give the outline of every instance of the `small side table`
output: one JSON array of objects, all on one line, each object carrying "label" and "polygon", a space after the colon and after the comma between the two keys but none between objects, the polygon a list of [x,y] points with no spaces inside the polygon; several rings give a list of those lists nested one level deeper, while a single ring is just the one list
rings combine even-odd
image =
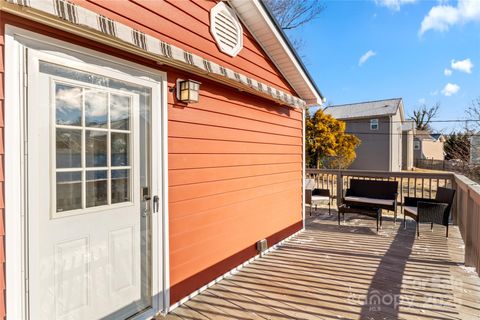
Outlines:
[{"label": "small side table", "polygon": [[338,207],[338,224],[340,227],[341,214],[343,214],[344,221],[345,219],[345,213],[352,213],[369,216],[377,219],[376,220],[377,233],[379,229],[379,225],[381,228],[382,222],[382,209],[378,208],[366,207],[351,207],[344,204],[343,204]]}]

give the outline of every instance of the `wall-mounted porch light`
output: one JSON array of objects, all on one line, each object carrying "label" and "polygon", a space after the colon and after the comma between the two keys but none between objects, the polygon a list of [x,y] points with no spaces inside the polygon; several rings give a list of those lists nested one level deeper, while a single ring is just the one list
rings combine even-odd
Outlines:
[{"label": "wall-mounted porch light", "polygon": [[200,82],[189,79],[190,80],[177,79],[176,87],[177,89],[177,100],[178,100],[184,103],[197,103],[199,100],[199,94]]}]

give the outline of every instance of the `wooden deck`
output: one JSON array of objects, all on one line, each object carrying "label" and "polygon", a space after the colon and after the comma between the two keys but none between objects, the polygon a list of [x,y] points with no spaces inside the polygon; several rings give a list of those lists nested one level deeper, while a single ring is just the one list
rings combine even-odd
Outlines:
[{"label": "wooden deck", "polygon": [[222,281],[170,313],[167,319],[440,319],[480,319],[480,280],[474,272],[463,266],[463,243],[456,227],[451,228],[450,238],[445,238],[444,227],[437,225],[431,233],[429,225],[421,225],[421,239],[415,239],[415,225],[411,220],[406,231],[400,223],[395,224],[387,218],[380,233],[375,233],[375,220],[349,215],[345,224],[338,228],[335,215],[323,213],[308,220],[307,229],[276,250],[242,269],[239,273]]}]

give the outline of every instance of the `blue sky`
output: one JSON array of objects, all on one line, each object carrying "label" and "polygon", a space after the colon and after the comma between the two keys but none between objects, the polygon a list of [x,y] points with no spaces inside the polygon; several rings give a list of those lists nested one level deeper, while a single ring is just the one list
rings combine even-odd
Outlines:
[{"label": "blue sky", "polygon": [[[306,65],[320,89],[330,103],[337,104],[398,97],[403,97],[407,115],[416,107],[424,103],[428,105],[438,102],[441,104],[438,119],[466,119],[465,109],[475,98],[480,97],[480,0],[421,1],[417,0],[366,0],[362,1],[325,1],[327,7],[318,18],[295,30],[286,32],[291,38],[303,38],[304,44],[300,51]],[[453,124],[435,123],[435,129],[448,132],[455,128]]]}]

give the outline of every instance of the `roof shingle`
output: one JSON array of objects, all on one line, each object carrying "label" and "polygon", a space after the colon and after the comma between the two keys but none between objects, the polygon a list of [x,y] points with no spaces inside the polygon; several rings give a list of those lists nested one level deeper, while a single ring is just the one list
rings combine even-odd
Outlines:
[{"label": "roof shingle", "polygon": [[396,114],[401,103],[402,99],[400,98],[396,98],[394,99],[390,99],[357,103],[352,104],[336,105],[328,107],[324,110],[325,113],[332,115],[332,117],[342,120],[360,118],[364,118],[378,116],[388,116]]}]

